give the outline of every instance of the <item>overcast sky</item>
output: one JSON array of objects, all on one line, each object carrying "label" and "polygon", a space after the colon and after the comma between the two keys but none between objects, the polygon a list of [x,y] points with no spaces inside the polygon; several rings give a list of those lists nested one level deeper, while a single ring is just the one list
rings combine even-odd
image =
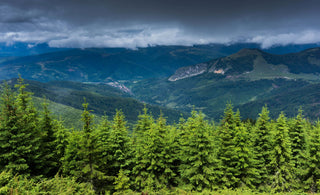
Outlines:
[{"label": "overcast sky", "polygon": [[77,47],[81,48],[92,47],[125,47],[129,48],[144,47],[151,45],[186,45],[214,43],[257,42],[264,48],[276,45],[315,43],[320,43],[320,0],[0,0],[0,42],[5,42],[10,45],[15,42],[42,43],[46,42],[53,47]]}]

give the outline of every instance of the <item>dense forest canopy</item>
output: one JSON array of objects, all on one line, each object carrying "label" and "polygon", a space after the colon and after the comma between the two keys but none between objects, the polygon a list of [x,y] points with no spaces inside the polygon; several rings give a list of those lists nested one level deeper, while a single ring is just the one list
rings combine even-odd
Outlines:
[{"label": "dense forest canopy", "polygon": [[178,124],[168,125],[166,117],[161,114],[155,120],[145,107],[134,126],[130,129],[121,110],[117,110],[113,118],[104,117],[99,124],[94,123],[95,118],[90,109],[90,105],[84,100],[81,119],[83,125],[81,129],[67,129],[60,120],[53,119],[46,101],[43,102],[43,108],[40,112],[33,104],[32,95],[25,90],[25,85],[21,77],[14,92],[6,85],[2,87],[0,108],[0,194],[17,194],[22,193],[39,194],[43,193],[62,194],[78,194],[133,193],[137,192],[184,194],[191,193],[217,193],[225,190],[273,193],[278,192],[320,192],[320,122],[311,122],[304,118],[302,109],[295,118],[287,118],[284,112],[280,114],[276,120],[270,120],[268,106],[264,106],[255,122],[241,120],[240,112],[234,110],[231,104],[227,104],[224,114],[220,122],[216,123],[206,120],[203,114],[194,110],[188,119],[181,118]]}]

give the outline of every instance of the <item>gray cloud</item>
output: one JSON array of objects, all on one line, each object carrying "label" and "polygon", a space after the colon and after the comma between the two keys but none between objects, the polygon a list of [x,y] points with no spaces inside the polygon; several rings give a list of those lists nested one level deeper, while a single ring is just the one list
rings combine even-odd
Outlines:
[{"label": "gray cloud", "polygon": [[265,1],[261,0],[197,0],[104,0],[27,0],[1,0],[0,5],[0,41],[9,43],[17,41],[30,42],[45,42],[54,47],[144,47],[150,45],[186,45],[210,43],[228,43],[240,41],[261,43],[262,47],[268,47],[276,45],[311,43],[319,42],[320,32],[320,2],[316,0],[271,0]]}]

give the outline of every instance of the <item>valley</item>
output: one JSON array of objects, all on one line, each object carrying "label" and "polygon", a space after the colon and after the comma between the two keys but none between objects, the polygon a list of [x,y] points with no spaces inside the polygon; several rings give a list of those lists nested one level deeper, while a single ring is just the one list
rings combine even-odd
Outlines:
[{"label": "valley", "polygon": [[[130,50],[118,48],[94,49],[76,49],[59,51],[29,56],[4,58],[0,63],[0,78],[9,79],[16,77],[19,73],[29,84],[28,89],[37,97],[47,97],[50,101],[80,110],[85,96],[93,112],[99,117],[105,114],[112,117],[116,109],[121,109],[130,121],[135,121],[144,104],[151,110],[155,117],[159,115],[161,110],[169,119],[170,123],[177,122],[181,114],[186,116],[194,109],[203,112],[208,119],[219,121],[227,103],[231,103],[242,112],[243,119],[256,118],[262,106],[266,104],[275,116],[279,115],[280,110],[285,112],[290,116],[295,116],[300,106],[305,112],[306,116],[314,120],[319,117],[318,112],[313,111],[318,108],[319,96],[315,96],[311,89],[316,90],[320,79],[320,48],[316,47],[293,53],[282,54],[286,51],[295,51],[292,46],[285,49],[273,48],[268,50],[276,53],[270,53],[252,47],[256,45],[244,44],[230,46],[214,45],[188,47],[180,46],[162,46]],[[275,102],[281,102],[281,107]]]}]

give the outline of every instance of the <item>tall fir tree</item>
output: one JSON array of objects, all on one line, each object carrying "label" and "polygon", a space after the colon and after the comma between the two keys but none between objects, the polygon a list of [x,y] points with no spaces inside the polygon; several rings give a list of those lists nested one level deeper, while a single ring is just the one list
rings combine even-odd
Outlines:
[{"label": "tall fir tree", "polygon": [[[117,110],[112,122],[110,125],[111,129],[109,131],[108,137],[106,140],[107,145],[104,150],[106,154],[105,158],[107,162],[107,167],[103,170],[108,177],[108,183],[113,184],[118,176],[121,169],[123,175],[120,177],[124,177],[127,173],[130,154],[130,142],[128,128],[126,125],[126,120],[121,110]],[[116,189],[111,188],[112,191]],[[98,139],[100,140],[100,136]]]},{"label": "tall fir tree", "polygon": [[98,165],[98,161],[99,151],[97,143],[97,132],[95,128],[93,128],[93,116],[88,109],[88,103],[84,102],[83,105],[84,111],[83,109],[82,118],[83,126],[82,131],[76,132],[75,130],[69,137],[68,144],[66,148],[65,156],[64,161],[64,169],[65,173],[70,175],[76,178],[82,182],[88,182],[92,184],[97,192],[99,192],[101,180],[103,180],[104,176],[103,172],[99,171]]},{"label": "tall fir tree", "polygon": [[[294,164],[294,167],[295,179],[299,185],[303,185],[303,181],[305,178],[307,173],[308,163],[308,152],[307,148],[306,131],[306,122],[304,118],[303,117],[302,111],[303,110],[299,109],[299,113],[296,117],[296,118],[291,120],[291,122],[289,126],[289,133],[291,141],[292,156],[292,160]],[[299,187],[303,189],[303,186]]]},{"label": "tall fir tree", "polygon": [[[2,91],[1,95],[0,122],[0,171],[2,171],[6,169],[10,162],[14,160],[18,154],[15,154],[14,148],[15,149],[16,142],[10,143],[12,136],[14,136],[18,134],[19,130],[17,126],[16,125],[18,122],[18,115],[15,103],[14,95],[9,87],[6,82],[5,85]],[[24,170],[28,168],[27,165],[22,165],[25,166]]]},{"label": "tall fir tree", "polygon": [[136,186],[138,190],[146,190],[157,191],[165,187],[167,183],[167,179],[165,173],[167,166],[165,156],[165,146],[164,137],[167,132],[167,127],[164,120],[161,116],[156,124],[154,123],[150,115],[146,114],[147,110],[144,108],[144,114],[140,118],[138,122],[138,126],[141,133],[137,134],[144,137],[137,137],[137,143],[134,160],[135,163],[133,167],[132,172],[135,177],[134,185]]},{"label": "tall fir tree", "polygon": [[214,171],[216,166],[216,161],[214,160],[214,156],[213,152],[215,151],[212,138],[210,135],[208,123],[204,119],[204,115],[193,110],[191,116],[186,122],[184,127],[185,129],[185,133],[182,138],[181,147],[181,160],[180,173],[182,180],[186,185],[186,189],[191,190],[201,191],[205,189],[210,190],[214,188],[213,183],[216,176]]},{"label": "tall fir tree", "polygon": [[235,150],[237,157],[237,161],[236,168],[239,172],[240,173],[237,177],[240,179],[238,184],[237,185],[238,188],[249,188],[254,189],[256,185],[256,181],[261,178],[257,168],[255,166],[257,162],[255,158],[253,146],[252,139],[249,132],[248,126],[242,123],[240,123],[236,128],[236,133],[234,138],[234,142],[236,146]]},{"label": "tall fir tree", "polygon": [[310,192],[315,193],[320,191],[320,121],[317,121],[315,125],[310,133],[310,141],[309,145],[310,150],[308,158],[308,164],[307,173],[304,182],[305,186],[305,190],[309,191]]},{"label": "tall fir tree", "polygon": [[1,113],[3,120],[1,124],[1,132],[5,135],[1,138],[1,142],[4,143],[3,148],[2,157],[4,169],[11,169],[15,173],[30,175],[41,175],[41,165],[42,167],[41,157],[39,132],[37,128],[39,121],[37,112],[31,101],[31,94],[25,90],[26,87],[21,76],[18,80],[18,84],[14,86],[18,89],[17,95],[14,96],[11,92],[8,86],[6,86],[2,97],[4,107]]},{"label": "tall fir tree", "polygon": [[261,113],[260,113],[255,126],[253,130],[253,143],[254,151],[256,162],[255,166],[259,172],[260,178],[257,179],[255,183],[260,189],[264,191],[269,186],[271,181],[269,180],[271,173],[270,165],[271,159],[271,152],[273,144],[272,141],[272,128],[269,115],[269,111],[266,105],[262,109]]},{"label": "tall fir tree", "polygon": [[247,128],[241,121],[239,109],[235,114],[231,104],[227,104],[221,124],[218,131],[218,143],[219,147],[217,153],[217,159],[219,162],[219,166],[216,171],[220,176],[215,181],[218,186],[222,188],[234,188],[243,187],[254,188],[254,181],[259,177],[256,169],[254,166],[254,157],[251,139],[250,135]]},{"label": "tall fir tree", "polygon": [[274,143],[272,153],[271,166],[272,174],[271,179],[272,177],[272,182],[271,186],[273,192],[286,192],[291,191],[295,188],[295,184],[293,172],[294,165],[292,159],[291,143],[289,135],[289,129],[285,115],[282,112],[277,119],[274,131]]},{"label": "tall fir tree", "polygon": [[58,172],[61,173],[63,172],[63,165],[65,154],[66,148],[68,144],[69,137],[68,136],[70,135],[69,131],[70,130],[65,128],[62,121],[60,120],[55,120],[54,119],[53,124],[55,130],[54,135],[55,139],[54,144],[56,147],[54,151],[52,152],[56,153],[53,155],[55,156],[58,163],[57,168],[58,166]]},{"label": "tall fir tree", "polygon": [[42,162],[44,166],[43,166],[41,171],[45,176],[50,177],[54,176],[58,171],[59,170],[60,160],[55,151],[57,149],[58,145],[57,146],[55,131],[56,131],[55,127],[54,122],[51,116],[51,113],[48,108],[48,104],[46,100],[47,99],[44,99],[43,106],[43,110],[38,127],[40,129],[41,143],[41,154]]},{"label": "tall fir tree", "polygon": [[[41,157],[41,142],[40,131],[38,127],[39,123],[39,120],[37,111],[33,104],[31,93],[26,91],[26,84],[25,86],[24,81],[20,76],[18,80],[18,84],[14,86],[19,90],[16,97],[17,112],[18,110],[20,120],[18,121],[19,133],[17,137],[24,140],[20,142],[20,146],[16,148],[23,157],[28,163],[30,172],[31,170],[31,175],[42,175],[42,167],[44,166]],[[29,154],[22,154],[27,153]]]},{"label": "tall fir tree", "polygon": [[99,170],[106,173],[107,175],[107,171],[109,167],[109,162],[108,157],[110,148],[109,145],[108,140],[110,135],[111,127],[111,122],[109,121],[107,116],[103,116],[102,119],[102,120],[97,127],[97,145],[99,152],[98,160]]},{"label": "tall fir tree", "polygon": [[[166,163],[166,167],[164,173],[164,177],[166,178],[165,182],[167,182],[165,184],[167,188],[177,187],[179,183],[180,174],[179,173],[179,165],[181,164],[180,153],[181,148],[179,146],[179,135],[177,128],[173,126],[167,126],[167,129],[164,136],[164,151],[165,155],[164,158]],[[159,121],[158,124],[159,126]]]},{"label": "tall fir tree", "polygon": [[235,114],[233,110],[233,106],[231,104],[227,104],[227,106],[224,112],[224,116],[219,127],[218,134],[218,146],[219,148],[216,156],[219,162],[219,166],[216,171],[219,176],[217,177],[215,182],[218,187],[223,188],[236,188],[240,180],[239,178],[240,172],[236,168],[237,162],[238,160],[236,152],[235,154],[236,147],[234,139],[236,132],[237,123],[235,118]]}]

